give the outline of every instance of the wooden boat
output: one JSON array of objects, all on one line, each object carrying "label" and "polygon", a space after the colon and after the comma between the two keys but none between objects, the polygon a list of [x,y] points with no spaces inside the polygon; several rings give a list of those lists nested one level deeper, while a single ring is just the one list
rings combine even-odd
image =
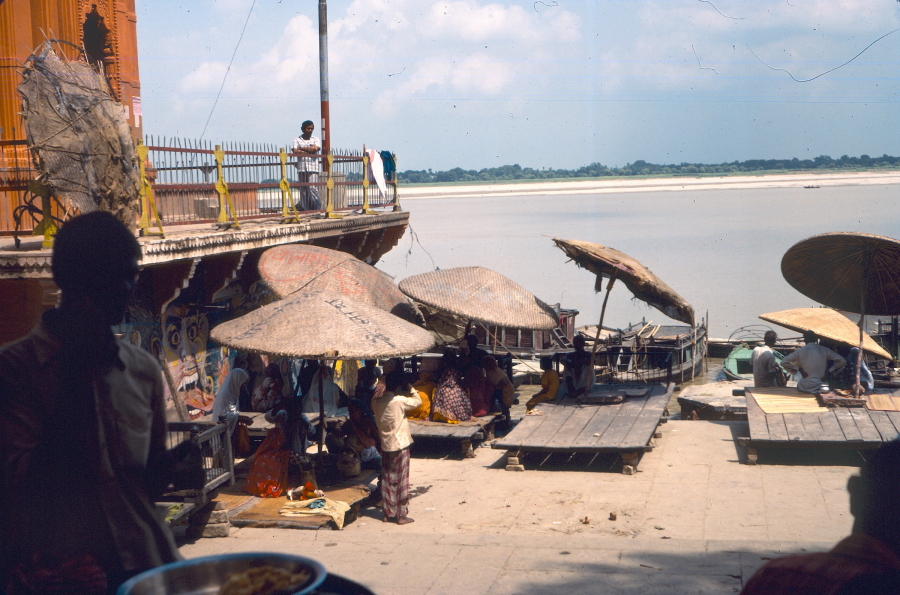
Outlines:
[{"label": "wooden boat", "polygon": [[[609,333],[600,339],[595,360],[597,382],[678,382],[688,380],[701,373],[706,355],[707,329],[704,321],[695,328],[685,325],[655,325],[647,322],[633,325],[621,331]],[[583,333],[591,344],[594,338]]]},{"label": "wooden boat", "polygon": [[[751,360],[754,347],[746,344],[742,344],[735,347],[724,360],[723,365],[723,372],[726,377],[731,380],[753,380],[753,369]],[[785,356],[779,351],[773,350],[776,362],[780,363]]]},{"label": "wooden boat", "polygon": [[[765,332],[773,330],[770,326],[759,324],[753,324],[740,327],[731,333],[727,339],[708,338],[708,351],[709,357],[722,358],[727,358],[734,349],[743,345],[763,344]],[[802,337],[779,337],[776,343],[780,354],[787,355],[803,346]]]}]

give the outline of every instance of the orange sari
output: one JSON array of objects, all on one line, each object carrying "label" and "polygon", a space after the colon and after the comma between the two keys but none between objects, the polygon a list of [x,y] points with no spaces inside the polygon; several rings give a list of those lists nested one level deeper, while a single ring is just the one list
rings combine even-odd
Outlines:
[{"label": "orange sari", "polygon": [[256,452],[253,463],[247,477],[244,489],[249,494],[265,498],[274,498],[282,496],[287,489],[288,479],[288,471],[291,452],[290,448],[285,448],[283,434],[280,428],[276,427],[269,429],[265,439]]}]

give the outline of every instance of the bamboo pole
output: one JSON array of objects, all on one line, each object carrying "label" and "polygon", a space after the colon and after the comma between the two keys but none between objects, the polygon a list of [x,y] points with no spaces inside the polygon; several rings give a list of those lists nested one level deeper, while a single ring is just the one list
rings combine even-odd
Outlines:
[{"label": "bamboo pole", "polygon": [[[616,280],[618,269],[615,269],[606,288],[606,294],[602,305],[600,318],[598,324],[597,330],[592,348],[590,362],[590,372],[587,381],[589,384],[594,373],[595,357],[599,342],[599,337],[602,330],[602,323],[604,319],[608,300],[611,290]],[[590,386],[585,386],[584,389],[590,390]]]}]

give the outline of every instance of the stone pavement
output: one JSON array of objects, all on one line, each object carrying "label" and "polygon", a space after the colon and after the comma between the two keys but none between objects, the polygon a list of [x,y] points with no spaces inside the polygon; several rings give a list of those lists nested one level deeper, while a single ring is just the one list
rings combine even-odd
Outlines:
[{"label": "stone pavement", "polygon": [[244,551],[280,551],[309,556],[321,561],[331,571],[362,583],[381,595],[468,593],[509,594],[736,594],[763,560],[790,552],[825,550],[850,532],[852,521],[845,484],[863,459],[856,452],[762,451],[757,467],[739,463],[743,455],[733,436],[748,435],[746,422],[671,421],[662,426],[657,448],[644,456],[634,477],[618,473],[614,459],[599,457],[593,462],[529,456],[524,474],[505,471],[505,452],[481,447],[475,459],[442,458],[432,453],[413,454],[410,484],[419,494],[411,500],[410,514],[417,522],[404,527],[380,522],[380,510],[372,509],[342,530],[233,529],[229,538],[197,540],[180,548],[185,557]]}]

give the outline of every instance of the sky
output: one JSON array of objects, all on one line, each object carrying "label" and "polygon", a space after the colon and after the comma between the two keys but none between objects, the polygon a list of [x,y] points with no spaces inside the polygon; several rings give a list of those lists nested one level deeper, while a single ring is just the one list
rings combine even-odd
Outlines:
[{"label": "sky", "polygon": [[[640,160],[656,163],[716,163],[750,159],[900,155],[900,30],[900,3],[896,0],[556,0],[495,2],[479,0],[328,0],[328,40],[330,111],[333,148],[392,150],[401,169],[478,169],[516,163],[523,167],[572,169],[595,162],[614,167]],[[318,0],[138,0],[136,4],[144,133],[158,136],[289,145],[305,119],[320,123]]]}]

